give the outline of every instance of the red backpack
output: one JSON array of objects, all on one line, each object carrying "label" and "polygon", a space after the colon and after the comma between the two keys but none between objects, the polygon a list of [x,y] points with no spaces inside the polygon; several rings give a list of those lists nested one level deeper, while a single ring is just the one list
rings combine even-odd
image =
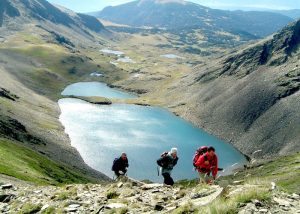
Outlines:
[{"label": "red backpack", "polygon": [[193,166],[196,167],[196,163],[200,156],[206,153],[208,148],[207,146],[203,146],[197,149],[193,158]]}]

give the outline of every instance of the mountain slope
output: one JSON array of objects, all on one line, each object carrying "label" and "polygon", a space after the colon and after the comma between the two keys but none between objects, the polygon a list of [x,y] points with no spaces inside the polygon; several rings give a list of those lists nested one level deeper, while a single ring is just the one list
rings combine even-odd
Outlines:
[{"label": "mountain slope", "polygon": [[71,11],[67,10],[63,8],[59,8],[54,6],[45,0],[3,0],[0,4],[0,27],[2,27],[3,32],[5,27],[6,31],[4,35],[9,33],[11,31],[22,30],[28,24],[37,24],[43,26],[48,30],[60,31],[60,33],[65,32],[65,34],[75,35],[78,37],[76,34],[83,36],[81,37],[93,38],[93,32],[98,33],[107,33],[104,27],[100,21],[94,17],[83,14],[77,14]]},{"label": "mountain slope", "polygon": [[[86,165],[77,150],[71,146],[69,138],[64,132],[64,128],[59,121],[60,111],[57,102],[64,87],[72,82],[88,78],[90,73],[101,67],[105,68],[105,72],[113,72],[111,67],[100,58],[95,59],[87,56],[97,56],[98,50],[102,47],[100,43],[106,41],[106,36],[110,34],[96,18],[82,14],[77,14],[71,11],[53,6],[44,0],[2,0],[0,4],[0,16],[1,20],[0,35],[0,129],[1,157],[10,157],[1,159],[0,173],[6,174],[42,184],[57,184],[75,182],[90,182],[109,181],[108,177]],[[15,151],[19,154],[10,154]]]},{"label": "mountain slope", "polygon": [[[181,103],[187,103],[188,107],[177,107],[177,112],[207,130],[230,141],[245,154],[252,156],[254,151],[263,150],[255,156],[268,156],[281,155],[300,150],[299,132],[300,128],[300,66],[299,62],[300,52],[299,48],[300,42],[300,20],[285,28],[271,38],[246,47],[218,60],[196,67],[194,75],[183,78],[177,88],[172,93],[172,100],[177,100]],[[180,96],[182,90],[191,97]],[[173,106],[179,105],[176,101]],[[172,102],[171,98],[166,102]]]},{"label": "mountain slope", "polygon": [[256,12],[228,11],[216,10],[192,3],[184,1],[140,0],[113,7],[108,7],[97,13],[93,13],[96,17],[118,23],[134,26],[145,26],[158,27],[172,29],[177,29],[194,27],[212,29],[223,29],[226,31],[238,30],[247,32],[254,35],[262,37],[272,34],[293,20],[286,16],[280,14],[268,12]]}]

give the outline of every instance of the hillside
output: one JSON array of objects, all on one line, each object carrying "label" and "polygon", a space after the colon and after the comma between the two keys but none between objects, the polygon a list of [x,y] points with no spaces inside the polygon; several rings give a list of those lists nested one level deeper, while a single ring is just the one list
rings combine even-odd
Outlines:
[{"label": "hillside", "polygon": [[[169,69],[161,67],[162,62],[156,58],[156,62],[152,62],[157,64],[154,70],[150,65],[140,66],[137,70],[137,65],[127,66],[135,69],[130,78],[118,81],[113,85],[132,91],[145,91],[141,100],[145,103],[167,107],[176,114],[192,122],[210,133],[230,142],[246,155],[264,158],[292,153],[299,150],[299,126],[300,122],[299,107],[299,62],[298,58],[300,53],[299,49],[300,21],[297,21],[284,28],[273,36],[252,44],[248,44],[233,50],[222,57],[216,57],[198,58],[197,65],[187,69],[184,65],[193,61],[190,55],[185,59],[169,61]],[[135,48],[135,52],[140,53],[142,57],[144,48]],[[134,44],[138,46],[138,40],[134,39]],[[263,150],[259,153],[252,154],[258,150]],[[150,45],[146,48],[151,50],[152,46]],[[151,60],[148,53],[146,59]],[[127,38],[127,45],[131,44]]]},{"label": "hillside", "polygon": [[212,9],[196,4],[185,1],[174,1],[140,0],[117,6],[104,8],[103,10],[97,13],[91,13],[95,16],[99,18],[121,24],[129,25],[137,27],[145,26],[170,29],[174,30],[177,29],[192,28],[196,29],[197,28],[209,30],[223,30],[229,32],[235,31],[246,32],[255,36],[264,37],[273,33],[293,21],[293,19],[277,13],[267,12],[259,12],[225,11]]},{"label": "hillside", "polygon": [[[28,0],[24,1],[10,0],[0,1],[1,32],[0,47],[0,122],[1,162],[0,173],[42,184],[80,183],[105,181],[110,180],[106,176],[92,169],[86,165],[76,150],[71,146],[69,138],[64,132],[64,128],[58,120],[60,112],[57,103],[60,93],[66,85],[72,82],[88,78],[90,73],[102,67],[108,72],[112,71],[111,78],[115,78],[114,69],[106,62],[100,59],[94,61],[92,57],[96,54],[101,47],[99,43],[104,42],[109,34],[98,20],[93,17],[57,8],[43,0]],[[86,47],[95,47],[99,45],[98,49],[87,52]],[[18,155],[12,153],[17,151]]]},{"label": "hillside", "polygon": [[[232,52],[231,54],[211,62],[206,62],[202,65],[197,66],[193,75],[183,77],[173,90],[168,92],[168,97],[173,97],[166,102],[175,106],[176,112],[209,131],[230,141],[244,153],[250,156],[259,148],[263,151],[256,156],[275,156],[300,150],[299,138],[300,122],[299,106],[300,72],[299,66],[300,20],[285,28],[271,38]],[[180,103],[186,103],[187,106],[180,106]],[[188,98],[181,94],[189,94]]]}]

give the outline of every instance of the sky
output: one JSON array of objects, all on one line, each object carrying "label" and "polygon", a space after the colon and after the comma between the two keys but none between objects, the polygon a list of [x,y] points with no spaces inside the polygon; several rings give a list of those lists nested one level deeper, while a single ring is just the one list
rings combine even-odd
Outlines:
[{"label": "sky", "polygon": [[[235,10],[239,9],[250,10],[264,10],[266,9],[277,10],[300,9],[300,0],[189,0],[192,2],[196,3],[213,8],[222,9]],[[102,10],[106,6],[116,5],[126,3],[133,0],[84,0],[86,1],[80,0],[48,0],[49,2],[63,6],[76,12],[82,12],[82,13]]]}]

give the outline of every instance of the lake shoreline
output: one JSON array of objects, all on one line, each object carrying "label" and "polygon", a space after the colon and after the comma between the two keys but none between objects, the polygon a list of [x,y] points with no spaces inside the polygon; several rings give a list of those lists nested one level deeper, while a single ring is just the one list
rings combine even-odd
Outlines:
[{"label": "lake shoreline", "polygon": [[[114,106],[119,104],[122,105],[128,105],[129,108],[132,108],[129,106],[143,106],[162,110],[168,112],[175,117],[190,124],[193,127],[198,130],[206,133],[212,137],[222,141],[221,138],[218,138],[214,135],[212,135],[204,129],[200,129],[188,120],[186,120],[179,114],[177,114],[167,107],[151,105],[151,104],[143,102],[141,104],[138,100],[134,99],[118,98],[111,98],[109,99],[104,97],[96,96],[84,96],[68,95],[64,95],[61,99],[67,98],[71,98],[80,100],[88,103],[94,105],[105,106],[109,105],[110,106]],[[226,144],[230,145],[236,152],[233,152],[232,155],[236,155],[238,153],[245,158],[242,162],[238,161],[236,162],[240,165],[233,168],[235,164],[231,165],[227,165],[231,162],[224,161],[224,166],[226,169],[226,175],[232,174],[236,171],[241,169],[243,166],[248,164],[249,158],[241,152],[230,143],[226,141],[221,142],[226,148]],[[104,173],[108,175],[105,171],[97,169],[90,164],[87,164],[96,170]],[[180,180],[185,179],[189,179],[189,176],[185,177],[181,176]],[[227,149],[223,151],[223,150],[219,148],[220,154],[227,151]],[[79,153],[80,149],[76,148],[76,145],[72,145]],[[194,147],[195,151],[197,148],[197,142]],[[205,139],[199,141],[201,142],[205,142]],[[190,146],[186,148],[192,149],[190,148],[194,148]],[[126,92],[126,89],[123,88],[123,91]],[[70,133],[66,133],[69,135],[71,141]],[[184,145],[179,143],[178,145]],[[213,141],[212,143],[213,147],[214,145]],[[210,143],[206,144],[210,146]],[[229,156],[232,153],[228,153]],[[186,154],[190,154],[190,152]],[[73,138],[74,141],[74,135]]]}]

